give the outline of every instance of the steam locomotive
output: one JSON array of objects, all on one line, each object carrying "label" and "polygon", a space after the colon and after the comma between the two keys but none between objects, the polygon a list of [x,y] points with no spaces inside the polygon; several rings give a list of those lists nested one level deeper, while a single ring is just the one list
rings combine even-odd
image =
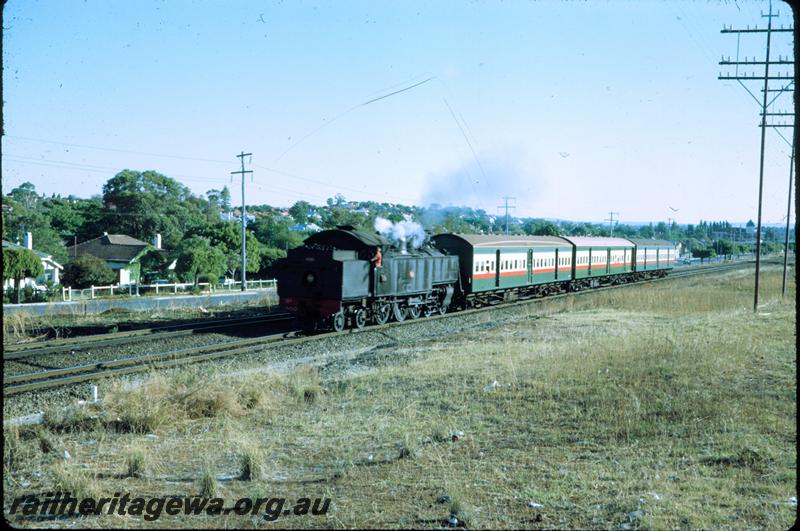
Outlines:
[{"label": "steam locomotive", "polygon": [[306,330],[362,328],[369,323],[384,324],[391,319],[401,321],[459,309],[629,282],[666,275],[677,259],[675,246],[667,241],[614,238],[440,234],[432,236],[419,247],[409,249],[406,241],[391,240],[379,234],[359,231],[350,226],[341,226],[311,236],[276,264],[279,304],[295,315]]}]

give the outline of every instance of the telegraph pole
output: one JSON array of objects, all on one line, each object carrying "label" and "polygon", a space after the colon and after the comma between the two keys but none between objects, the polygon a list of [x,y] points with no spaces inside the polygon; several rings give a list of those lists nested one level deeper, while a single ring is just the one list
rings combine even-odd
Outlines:
[{"label": "telegraph pole", "polygon": [[[610,237],[613,237],[613,229],[615,225],[614,220],[615,222],[614,215],[620,216],[618,212],[609,212],[609,218],[604,220],[609,222],[610,230]],[[618,222],[618,218],[616,221]]]},{"label": "telegraph pole", "polygon": [[[793,144],[790,160],[789,187],[787,213],[785,237],[784,260],[783,266],[782,289],[782,298],[785,298],[786,287],[789,246],[790,224],[792,188],[793,179],[794,161],[795,149]],[[796,234],[795,236],[795,242],[796,240]]]},{"label": "telegraph pole", "polygon": [[[762,18],[767,18],[767,29],[752,28],[742,29],[723,28],[720,33],[736,33],[738,38],[740,34],[751,33],[766,33],[766,48],[764,61],[752,60],[739,61],[737,48],[737,61],[725,60],[720,61],[720,66],[736,66],[734,75],[718,75],[719,80],[736,80],[759,104],[761,112],[761,135],[758,198],[758,213],[757,218],[755,282],[753,312],[757,312],[759,296],[759,284],[761,249],[762,221],[763,178],[764,170],[765,138],[766,127],[792,127],[784,124],[767,124],[767,116],[776,115],[783,115],[783,113],[767,113],[768,107],[785,91],[789,90],[794,81],[794,77],[787,74],[781,74],[770,76],[769,69],[770,65],[793,65],[795,61],[790,61],[781,57],[776,61],[770,61],[771,34],[775,32],[793,32],[793,28],[772,28],[772,18],[779,16],[772,13],[771,1],[768,14],[761,14]],[[764,71],[763,76],[749,75],[740,75],[738,69],[739,65],[764,65]],[[763,81],[763,98],[761,103],[744,84],[742,81]],[[787,85],[778,90],[778,94],[769,102],[769,80],[781,80],[790,81]]]},{"label": "telegraph pole", "polygon": [[508,235],[509,233],[509,215],[508,213],[509,209],[515,209],[517,205],[509,205],[509,200],[517,201],[515,197],[503,196],[504,204],[497,207],[498,208],[505,208],[505,234]]},{"label": "telegraph pole", "polygon": [[669,218],[669,216],[667,221],[668,221],[667,225],[668,231],[668,238],[670,241],[672,240],[671,235],[671,227],[675,220],[673,218]]},{"label": "telegraph pole", "polygon": [[245,170],[244,163],[244,157],[251,157],[253,153],[247,153],[241,152],[240,154],[235,156],[241,160],[241,170],[239,171],[231,172],[232,175],[241,174],[242,199],[241,222],[241,275],[242,281],[241,290],[245,292],[246,286],[246,218],[245,195],[245,175],[254,173],[252,170]]}]

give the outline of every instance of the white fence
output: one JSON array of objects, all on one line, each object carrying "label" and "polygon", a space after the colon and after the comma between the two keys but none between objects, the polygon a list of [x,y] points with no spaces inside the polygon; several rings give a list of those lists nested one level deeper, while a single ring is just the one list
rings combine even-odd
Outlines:
[{"label": "white fence", "polygon": [[[82,289],[74,289],[70,287],[62,288],[62,300],[67,301],[94,299],[99,297],[130,296],[140,296],[144,294],[167,295],[172,294],[174,295],[194,288],[196,284],[190,283],[164,283],[162,284],[138,284],[99,286],[93,286]],[[237,281],[216,286],[206,283],[198,283],[196,287],[200,288],[202,293],[212,293],[241,291],[242,281]],[[266,280],[246,280],[246,290],[253,290],[273,288],[277,286],[275,278]]]}]

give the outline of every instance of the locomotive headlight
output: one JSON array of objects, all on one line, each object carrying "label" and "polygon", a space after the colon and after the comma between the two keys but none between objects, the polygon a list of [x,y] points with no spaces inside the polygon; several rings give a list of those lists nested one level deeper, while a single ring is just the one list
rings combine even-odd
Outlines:
[{"label": "locomotive headlight", "polygon": [[312,272],[307,272],[304,276],[303,281],[305,285],[311,286],[315,284],[316,282],[316,275]]}]

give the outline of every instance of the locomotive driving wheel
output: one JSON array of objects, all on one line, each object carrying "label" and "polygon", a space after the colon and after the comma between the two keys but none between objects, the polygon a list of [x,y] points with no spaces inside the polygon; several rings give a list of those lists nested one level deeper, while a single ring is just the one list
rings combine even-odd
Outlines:
[{"label": "locomotive driving wheel", "polygon": [[361,308],[356,311],[354,319],[355,325],[357,329],[362,329],[366,325],[367,317],[367,313],[365,309]]},{"label": "locomotive driving wheel", "polygon": [[332,324],[333,328],[336,332],[340,332],[344,330],[345,324],[345,318],[343,313],[344,312],[340,311],[332,316]]},{"label": "locomotive driving wheel", "polygon": [[391,313],[391,306],[388,304],[383,304],[377,308],[374,312],[374,318],[376,323],[380,325],[387,323],[390,317]]},{"label": "locomotive driving wheel", "polygon": [[397,322],[401,322],[405,320],[408,314],[408,309],[399,305],[399,303],[394,303],[393,306],[393,316]]},{"label": "locomotive driving wheel", "polygon": [[408,309],[408,315],[413,321],[413,319],[417,319],[421,316],[421,311],[419,306],[410,306]]}]

